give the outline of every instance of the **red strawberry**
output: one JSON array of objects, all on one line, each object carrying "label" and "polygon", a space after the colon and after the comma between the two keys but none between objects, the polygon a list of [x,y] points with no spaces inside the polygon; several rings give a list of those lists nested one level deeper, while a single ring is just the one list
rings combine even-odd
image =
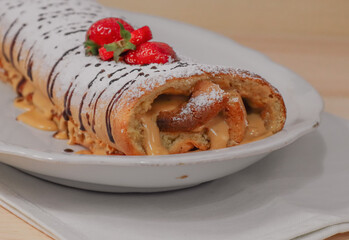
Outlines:
[{"label": "red strawberry", "polygon": [[134,31],[133,27],[125,21],[119,18],[106,18],[99,20],[93,24],[92,25],[88,30],[87,33],[87,39],[89,39],[101,46],[120,40],[122,38],[120,34],[120,27],[118,23],[119,22],[122,24],[127,31],[132,32]]},{"label": "red strawberry", "polygon": [[113,53],[114,55],[113,51],[109,51],[109,53],[104,47],[100,47],[98,51],[99,51],[99,55],[101,59],[105,61],[109,60],[113,58]]},{"label": "red strawberry", "polygon": [[144,26],[132,32],[131,33],[131,37],[130,42],[136,46],[141,44],[147,42],[152,39],[152,33],[149,27],[148,26]]},{"label": "red strawberry", "polygon": [[121,40],[109,44],[105,44],[104,47],[105,47],[107,51],[113,51],[114,53],[114,59],[116,62],[119,61],[119,56],[125,52],[131,50],[135,50],[137,45],[139,45],[148,41],[152,38],[152,34],[150,28],[147,26],[145,26],[136,30],[131,33],[125,29],[123,25],[119,22],[120,28],[120,34],[122,38]]},{"label": "red strawberry", "polygon": [[86,39],[85,46],[88,54],[98,55],[98,48],[106,44],[118,41],[122,39],[120,32],[120,27],[119,23],[121,23],[127,31],[132,32],[134,31],[133,27],[125,21],[119,18],[104,18],[92,24],[92,25],[88,30],[86,35]]},{"label": "red strawberry", "polygon": [[160,42],[147,42],[137,46],[136,50],[132,50],[126,53],[125,57],[124,59],[126,63],[133,65],[144,65],[154,63],[162,64],[167,63],[171,59],[175,60],[177,58],[176,54],[172,48],[168,44]]}]

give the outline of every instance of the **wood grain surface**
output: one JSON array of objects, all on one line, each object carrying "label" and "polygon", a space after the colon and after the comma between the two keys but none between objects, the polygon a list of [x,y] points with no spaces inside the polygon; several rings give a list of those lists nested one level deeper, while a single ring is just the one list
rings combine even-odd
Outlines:
[{"label": "wood grain surface", "polygon": [[[349,1],[343,0],[309,0],[305,1],[301,0],[289,1],[267,0],[262,1],[254,0],[171,0],[150,0],[146,1],[132,0],[125,1],[107,0],[101,0],[102,4],[127,10],[165,17],[205,28],[227,36],[244,45],[262,52],[276,62],[285,66],[297,73],[313,85],[324,98],[326,111],[345,118],[349,119],[349,23]],[[11,240],[52,239],[12,214],[5,209],[0,207],[0,240]],[[325,240],[340,240],[349,239],[349,233],[342,233]]]}]

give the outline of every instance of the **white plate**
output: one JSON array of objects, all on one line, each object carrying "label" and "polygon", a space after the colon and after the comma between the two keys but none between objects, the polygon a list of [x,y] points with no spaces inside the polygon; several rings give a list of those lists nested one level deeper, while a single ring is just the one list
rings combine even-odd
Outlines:
[{"label": "white plate", "polygon": [[282,131],[266,139],[252,143],[225,149],[202,152],[163,156],[99,156],[79,155],[64,153],[65,148],[79,149],[68,145],[63,141],[52,138],[52,133],[45,132],[26,126],[14,120],[20,112],[13,107],[13,100],[15,96],[9,86],[1,85],[0,94],[0,107],[2,111],[0,118],[0,161],[45,179],[66,185],[93,190],[123,192],[137,192],[160,191],[183,188],[222,177],[240,170],[259,160],[271,152],[287,145],[314,129],[318,124],[323,105],[321,98],[317,92],[304,80],[289,70],[271,61],[262,54],[242,46],[225,37],[216,34],[203,29],[161,18],[122,11],[118,12],[137,25],[149,25],[155,34],[154,39],[168,43],[176,48],[179,52],[203,63],[231,66],[250,70],[261,75],[278,88],[284,98],[287,109],[287,119],[285,127]]}]

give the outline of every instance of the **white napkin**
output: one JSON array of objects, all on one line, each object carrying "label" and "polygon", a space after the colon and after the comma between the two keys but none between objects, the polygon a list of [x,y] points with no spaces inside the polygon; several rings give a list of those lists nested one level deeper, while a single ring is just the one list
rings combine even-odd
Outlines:
[{"label": "white napkin", "polygon": [[322,239],[342,231],[349,231],[349,122],[324,113],[319,130],[305,136],[289,146],[273,153],[257,163],[236,174],[192,188],[178,191],[152,194],[116,194],[92,192],[65,187],[37,179],[5,165],[0,165],[0,203],[56,238],[74,240],[89,239],[93,240],[102,239],[149,239],[153,240],[162,239],[254,239]]}]

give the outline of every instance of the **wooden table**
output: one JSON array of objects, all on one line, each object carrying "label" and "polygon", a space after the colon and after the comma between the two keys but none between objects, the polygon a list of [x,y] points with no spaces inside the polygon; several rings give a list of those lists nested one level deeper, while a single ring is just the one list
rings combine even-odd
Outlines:
[{"label": "wooden table", "polygon": [[[159,0],[138,1],[132,0],[124,1],[100,0],[104,4],[128,10],[166,17],[203,27],[227,36],[244,45],[262,52],[273,60],[293,70],[312,84],[320,93],[324,99],[326,111],[345,118],[349,119],[349,36],[349,1],[341,0],[328,1],[324,0],[292,1],[286,1],[268,0],[264,1],[252,0],[203,0],[199,1],[177,0],[169,0],[165,1]],[[0,240],[25,240],[29,239],[46,240],[51,238],[34,228],[5,209],[0,207]],[[335,235],[327,240],[336,240],[349,239],[349,233]]]}]

